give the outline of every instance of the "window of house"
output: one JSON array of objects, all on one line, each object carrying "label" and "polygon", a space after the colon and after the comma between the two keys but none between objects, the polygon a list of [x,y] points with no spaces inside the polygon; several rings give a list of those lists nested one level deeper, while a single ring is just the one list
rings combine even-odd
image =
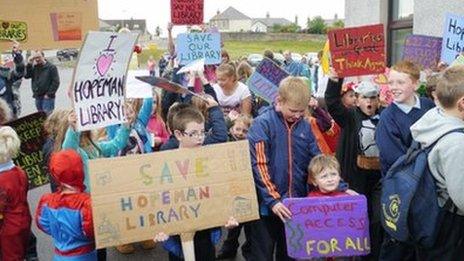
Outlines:
[{"label": "window of house", "polygon": [[389,12],[388,35],[388,63],[390,66],[401,60],[405,38],[412,33],[413,29],[413,14],[414,0],[393,0],[389,2]]}]

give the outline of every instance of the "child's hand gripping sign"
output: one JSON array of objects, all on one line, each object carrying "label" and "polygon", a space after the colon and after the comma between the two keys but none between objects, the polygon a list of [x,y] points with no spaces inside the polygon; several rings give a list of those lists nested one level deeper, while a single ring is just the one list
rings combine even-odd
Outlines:
[{"label": "child's hand gripping sign", "polygon": [[285,222],[285,227],[288,255],[293,258],[304,259],[320,257],[359,256],[370,254],[369,223],[367,209],[367,202],[365,196],[359,195],[357,196],[323,197],[305,198],[293,198],[285,199],[284,203],[292,213],[292,219]]}]

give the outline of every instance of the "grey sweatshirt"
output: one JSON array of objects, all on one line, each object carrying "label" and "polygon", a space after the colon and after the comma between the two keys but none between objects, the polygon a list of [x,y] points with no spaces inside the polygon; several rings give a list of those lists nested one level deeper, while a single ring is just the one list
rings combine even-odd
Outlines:
[{"label": "grey sweatshirt", "polygon": [[[453,202],[457,206],[459,215],[464,215],[464,133],[455,132],[447,135],[438,141],[428,156],[428,161],[430,169],[437,182],[439,194],[439,205],[442,207],[450,196]],[[428,146],[437,140],[444,134],[449,131],[457,129],[464,128],[464,121],[456,117],[444,113],[444,111],[438,107],[430,110],[410,128],[414,139],[419,142],[424,146]]]}]

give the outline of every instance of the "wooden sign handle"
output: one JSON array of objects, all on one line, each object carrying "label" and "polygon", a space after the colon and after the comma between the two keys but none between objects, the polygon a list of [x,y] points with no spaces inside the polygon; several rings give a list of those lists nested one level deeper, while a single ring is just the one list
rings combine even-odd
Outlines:
[{"label": "wooden sign handle", "polygon": [[182,244],[182,247],[184,258],[185,261],[195,261],[194,243],[193,240],[195,233],[196,232],[191,232],[187,233],[181,233],[180,236]]}]

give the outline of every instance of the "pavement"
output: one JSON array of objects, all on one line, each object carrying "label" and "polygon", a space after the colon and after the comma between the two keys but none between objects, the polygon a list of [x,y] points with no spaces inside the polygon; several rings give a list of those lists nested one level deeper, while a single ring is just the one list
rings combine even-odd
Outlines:
[{"label": "pavement", "polygon": [[[146,260],[158,260],[163,261],[168,259],[167,253],[159,243],[153,250],[142,250],[140,246],[136,246],[137,250],[134,254],[126,255],[121,254],[114,248],[109,248],[107,251],[107,260],[112,261],[122,261],[137,260],[141,261]],[[73,68],[64,68],[58,65],[61,83],[56,95],[55,104],[55,108],[70,108],[72,105],[70,100],[67,96],[67,90],[71,84],[73,73]],[[44,261],[52,260],[53,250],[54,249],[51,237],[38,230],[38,229],[33,220],[32,230],[37,238],[37,248],[39,256],[39,260]],[[32,95],[30,80],[23,80],[20,90],[22,109],[21,116],[23,116],[36,112],[35,104]],[[28,197],[31,213],[34,217],[38,201],[43,194],[50,192],[50,186],[46,185],[29,191]],[[241,261],[244,260],[239,252],[236,258],[231,260]],[[239,242],[243,242],[243,232]]]}]

